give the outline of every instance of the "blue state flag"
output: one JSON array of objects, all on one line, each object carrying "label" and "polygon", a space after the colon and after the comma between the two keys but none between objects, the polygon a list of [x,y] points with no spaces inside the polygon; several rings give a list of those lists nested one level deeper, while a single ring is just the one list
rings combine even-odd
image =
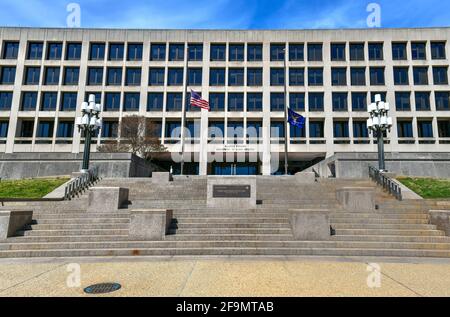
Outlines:
[{"label": "blue state flag", "polygon": [[292,125],[297,127],[301,129],[305,126],[306,120],[303,116],[295,112],[289,108],[288,109],[288,122]]}]

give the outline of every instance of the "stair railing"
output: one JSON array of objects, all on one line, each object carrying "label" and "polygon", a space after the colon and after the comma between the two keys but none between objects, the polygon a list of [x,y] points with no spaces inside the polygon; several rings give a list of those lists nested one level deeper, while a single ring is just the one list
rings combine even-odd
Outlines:
[{"label": "stair railing", "polygon": [[64,200],[70,200],[76,196],[77,196],[82,192],[86,190],[92,185],[99,179],[98,167],[94,167],[89,169],[87,173],[84,173],[79,176],[71,181],[66,185],[65,191]]},{"label": "stair railing", "polygon": [[369,166],[369,177],[386,191],[391,195],[394,196],[397,200],[402,201],[402,192],[400,186],[392,179],[388,177],[381,172],[373,166]]}]

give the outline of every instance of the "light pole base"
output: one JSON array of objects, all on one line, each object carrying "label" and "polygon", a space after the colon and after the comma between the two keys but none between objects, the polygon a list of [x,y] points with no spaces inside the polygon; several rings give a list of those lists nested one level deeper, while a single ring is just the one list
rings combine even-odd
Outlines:
[{"label": "light pole base", "polygon": [[85,174],[89,172],[89,170],[83,169],[82,170],[81,168],[80,173],[85,173]]}]

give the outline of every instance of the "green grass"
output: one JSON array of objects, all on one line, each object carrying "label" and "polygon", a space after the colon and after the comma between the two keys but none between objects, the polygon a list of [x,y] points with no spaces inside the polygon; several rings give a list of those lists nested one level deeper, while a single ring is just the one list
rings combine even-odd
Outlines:
[{"label": "green grass", "polygon": [[51,178],[47,179],[34,179],[12,180],[2,180],[0,183],[0,199],[24,198],[26,199],[41,198],[49,193],[69,180],[68,178]]},{"label": "green grass", "polygon": [[450,179],[442,179],[420,178],[403,177],[398,179],[401,183],[409,188],[422,197],[426,199],[450,198]]}]

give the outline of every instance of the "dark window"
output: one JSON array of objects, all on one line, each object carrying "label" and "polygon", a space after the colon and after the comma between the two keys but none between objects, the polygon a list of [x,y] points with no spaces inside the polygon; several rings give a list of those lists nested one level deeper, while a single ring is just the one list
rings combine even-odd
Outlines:
[{"label": "dark window", "polygon": [[322,44],[308,44],[308,61],[322,61]]},{"label": "dark window", "polygon": [[210,55],[211,53],[210,60],[213,61],[225,61],[226,57],[226,45],[224,44],[211,44],[211,48]]},{"label": "dark window", "polygon": [[324,136],[324,122],[322,121],[310,121],[310,125],[309,123],[310,129],[310,137],[313,138],[323,138]]},{"label": "dark window", "polygon": [[247,121],[247,138],[252,139],[256,138],[260,138],[262,133],[261,131],[262,129],[262,122],[260,121]]},{"label": "dark window", "polygon": [[373,85],[385,85],[385,72],[384,67],[370,67],[370,84]]},{"label": "dark window", "polygon": [[442,67],[434,66],[433,69],[433,73],[434,85],[447,85],[448,83],[448,67]]},{"label": "dark window", "polygon": [[247,51],[248,49],[247,56],[247,60],[250,61],[262,61],[262,44],[248,44]]},{"label": "dark window", "polygon": [[228,96],[228,111],[244,111],[244,94],[242,93],[229,93]]},{"label": "dark window", "polygon": [[203,44],[189,44],[188,48],[189,54],[189,60],[192,61],[202,61],[203,59]]},{"label": "dark window", "polygon": [[410,92],[396,92],[395,94],[396,106],[396,110],[399,111],[410,111],[411,109]]},{"label": "dark window", "polygon": [[80,60],[81,58],[82,45],[79,43],[68,43],[67,45],[66,60]]},{"label": "dark window", "polygon": [[271,44],[270,49],[271,62],[272,61],[284,61],[285,51],[285,44]]},{"label": "dark window", "polygon": [[153,61],[165,61],[166,59],[166,44],[152,44],[151,47],[150,60]]},{"label": "dark window", "polygon": [[305,93],[290,93],[289,96],[289,106],[292,110],[297,111],[305,111]]},{"label": "dark window", "polygon": [[366,84],[365,68],[356,67],[352,67],[351,70],[351,85],[354,86],[365,86]]},{"label": "dark window", "polygon": [[168,93],[167,96],[167,102],[166,111],[182,111],[182,106],[183,108],[182,101],[182,93]]},{"label": "dark window", "polygon": [[346,59],[346,54],[345,52],[346,48],[346,44],[342,43],[332,43],[331,46],[331,60],[334,61],[345,61]]},{"label": "dark window", "polygon": [[430,93],[428,92],[415,92],[415,96],[416,108],[417,111],[426,111],[430,110]]},{"label": "dark window", "polygon": [[343,67],[338,67],[340,68],[334,67],[331,69],[332,81],[332,85],[335,86],[346,86],[347,84],[347,68]]},{"label": "dark window", "polygon": [[58,67],[47,67],[45,70],[45,85],[57,85],[59,84],[60,68]]},{"label": "dark window", "polygon": [[284,85],[285,77],[285,69],[283,68],[271,68],[270,78],[271,80],[271,86],[282,86]]},{"label": "dark window", "polygon": [[16,67],[11,67],[5,66],[1,68],[1,84],[4,85],[13,85],[15,82],[16,71]]},{"label": "dark window", "polygon": [[386,97],[387,93],[385,92],[371,92],[371,102],[374,103],[375,101],[375,96],[379,94],[380,96],[381,94],[381,99],[382,101],[386,101]]},{"label": "dark window", "polygon": [[397,123],[398,137],[401,138],[412,138],[413,136],[412,122],[410,121],[398,121]]},{"label": "dark window", "polygon": [[148,93],[147,110],[148,111],[163,111],[164,96],[163,93]]},{"label": "dark window", "polygon": [[210,71],[210,86],[224,86],[225,84],[225,69],[223,68],[211,68]]},{"label": "dark window", "polygon": [[60,121],[58,124],[57,134],[57,138],[71,138],[73,137],[74,127],[74,122],[70,121]]},{"label": "dark window", "polygon": [[50,43],[48,44],[47,53],[47,59],[50,60],[61,60],[62,54],[62,43]]},{"label": "dark window", "polygon": [[406,48],[407,44],[405,43],[392,43],[392,50],[393,60],[407,60],[407,52]]},{"label": "dark window", "polygon": [[38,60],[42,59],[43,51],[43,44],[42,42],[36,43],[38,42],[32,42],[28,43],[28,48],[27,59],[30,60]]},{"label": "dark window", "polygon": [[139,111],[140,103],[140,94],[138,93],[125,93],[124,96],[124,106],[123,111]]},{"label": "dark window", "polygon": [[181,136],[181,123],[179,122],[175,122],[168,121],[166,124],[165,137],[168,138],[180,138]]},{"label": "dark window", "polygon": [[409,68],[407,67],[395,67],[393,68],[394,76],[394,84],[397,85],[409,85]]},{"label": "dark window", "polygon": [[55,111],[57,107],[57,93],[55,92],[45,92],[42,94],[41,107],[41,111]]},{"label": "dark window", "polygon": [[289,71],[289,82],[290,86],[304,86],[305,82],[305,77],[304,72],[305,74],[304,68],[290,68]]},{"label": "dark window", "polygon": [[129,43],[128,45],[127,60],[130,61],[142,61],[143,49],[143,45],[139,43]]},{"label": "dark window", "polygon": [[271,104],[270,102],[271,107],[271,111],[284,111],[285,109],[285,97],[284,93],[271,93],[270,97],[271,99]]},{"label": "dark window", "polygon": [[52,138],[53,136],[54,121],[40,121],[38,125],[37,133],[37,137],[40,138]]},{"label": "dark window", "polygon": [[421,138],[433,138],[433,130],[432,121],[419,121],[417,122],[418,132],[418,136]]},{"label": "dark window", "polygon": [[165,77],[165,69],[163,68],[150,68],[149,75],[149,80],[150,86],[162,86],[164,85]]},{"label": "dark window", "polygon": [[170,44],[169,47],[169,60],[172,61],[183,61],[184,59],[184,55],[185,45],[183,44]]},{"label": "dark window", "polygon": [[231,86],[244,86],[244,69],[242,68],[230,68],[229,70],[228,85]]},{"label": "dark window", "polygon": [[416,85],[428,85],[428,67],[413,67],[414,83]]},{"label": "dark window", "polygon": [[99,67],[89,67],[88,70],[88,85],[98,85],[98,86],[103,84],[103,68]]},{"label": "dark window", "polygon": [[369,43],[368,46],[369,56],[369,60],[374,61],[378,60],[382,60],[384,59],[383,48],[383,43]]},{"label": "dark window", "polygon": [[209,97],[210,107],[211,111],[224,111],[225,109],[225,94],[223,93],[210,93]]},{"label": "dark window", "polygon": [[285,138],[285,127],[284,122],[280,121],[271,121],[271,137],[274,138]]},{"label": "dark window", "polygon": [[263,75],[262,68],[248,68],[247,71],[247,85],[250,86],[262,86],[262,80]]},{"label": "dark window", "polygon": [[104,108],[104,111],[120,111],[121,101],[121,94],[119,93],[106,93],[105,96],[105,100],[106,100]]},{"label": "dark window", "polygon": [[245,45],[243,44],[230,44],[229,47],[229,61],[244,61],[244,53]]},{"label": "dark window", "polygon": [[363,92],[354,92],[351,94],[352,98],[352,110],[355,111],[366,111],[367,107],[367,93]]},{"label": "dark window", "polygon": [[243,122],[239,121],[229,121],[227,127],[227,138],[232,139],[239,139],[244,137],[244,135]]},{"label": "dark window", "polygon": [[290,44],[289,47],[289,60],[292,61],[303,61],[304,59],[304,44]]},{"label": "dark window", "polygon": [[77,106],[77,93],[63,93],[62,96],[61,111],[75,111]]},{"label": "dark window", "polygon": [[126,85],[129,86],[140,86],[141,82],[141,69],[139,68],[127,68],[126,71]]},{"label": "dark window", "polygon": [[122,85],[122,68],[108,68],[107,73],[108,71],[107,85],[119,86]]},{"label": "dark window", "polygon": [[21,126],[20,133],[20,137],[25,138],[31,138],[33,135],[34,125],[34,121],[22,121]]},{"label": "dark window", "polygon": [[333,111],[348,111],[348,96],[346,92],[344,93],[338,92],[340,93],[332,93],[332,101]]},{"label": "dark window", "polygon": [[25,82],[24,80],[25,85],[39,85],[40,79],[40,67],[26,67],[25,74]]},{"label": "dark window", "polygon": [[21,112],[22,111],[34,111],[36,110],[37,102],[37,92],[24,92],[22,96]]},{"label": "dark window", "polygon": [[334,138],[348,138],[349,136],[349,130],[348,121],[335,121],[334,120],[333,125]]},{"label": "dark window", "polygon": [[64,85],[78,85],[79,81],[79,68],[77,67],[67,67],[65,68],[64,81]]},{"label": "dark window", "polygon": [[202,84],[202,68],[189,68],[188,73],[188,84],[194,86],[201,86]]},{"label": "dark window", "polygon": [[441,111],[446,111],[450,110],[450,92],[435,92],[436,110]]},{"label": "dark window", "polygon": [[118,137],[119,123],[116,121],[103,121],[102,130],[102,137],[107,138],[116,138]]},{"label": "dark window", "polygon": [[438,125],[439,137],[444,138],[450,138],[450,119],[445,119],[447,120],[438,120]]},{"label": "dark window", "polygon": [[18,55],[19,47],[19,42],[4,42],[3,57],[3,59],[17,59]]},{"label": "dark window", "polygon": [[305,125],[301,128],[297,127],[299,126],[290,125],[290,137],[293,138],[305,138],[306,136],[306,129]]},{"label": "dark window", "polygon": [[420,43],[415,42],[411,43],[411,50],[412,55],[411,55],[413,60],[425,60],[426,58],[426,43]]},{"label": "dark window", "polygon": [[261,93],[248,93],[247,96],[247,111],[262,111],[263,109],[263,94]]},{"label": "dark window", "polygon": [[12,102],[13,94],[12,92],[2,92],[4,91],[0,92],[0,111],[10,111],[12,106]]},{"label": "dark window", "polygon": [[431,45],[431,51],[432,59],[438,60],[442,59],[446,59],[446,51],[445,47],[446,43],[444,42],[432,42]]},{"label": "dark window", "polygon": [[368,138],[369,136],[367,127],[367,123],[364,121],[354,121],[353,124],[353,134],[354,138]]},{"label": "dark window", "polygon": [[122,43],[113,43],[109,45],[109,60],[114,61],[123,61],[124,57],[124,44]]},{"label": "dark window", "polygon": [[323,68],[308,68],[308,85],[311,86],[322,86],[323,84]]},{"label": "dark window", "polygon": [[361,61],[365,60],[365,56],[364,51],[365,47],[364,43],[351,43],[350,46],[350,60],[353,61]]},{"label": "dark window", "polygon": [[183,84],[183,80],[184,72],[183,68],[169,68],[168,73],[168,85],[171,86],[182,86]]},{"label": "dark window", "polygon": [[309,107],[309,111],[324,111],[324,94],[322,93],[309,93],[308,96]]},{"label": "dark window", "polygon": [[90,60],[104,60],[105,56],[105,44],[103,43],[91,43],[90,50]]}]

